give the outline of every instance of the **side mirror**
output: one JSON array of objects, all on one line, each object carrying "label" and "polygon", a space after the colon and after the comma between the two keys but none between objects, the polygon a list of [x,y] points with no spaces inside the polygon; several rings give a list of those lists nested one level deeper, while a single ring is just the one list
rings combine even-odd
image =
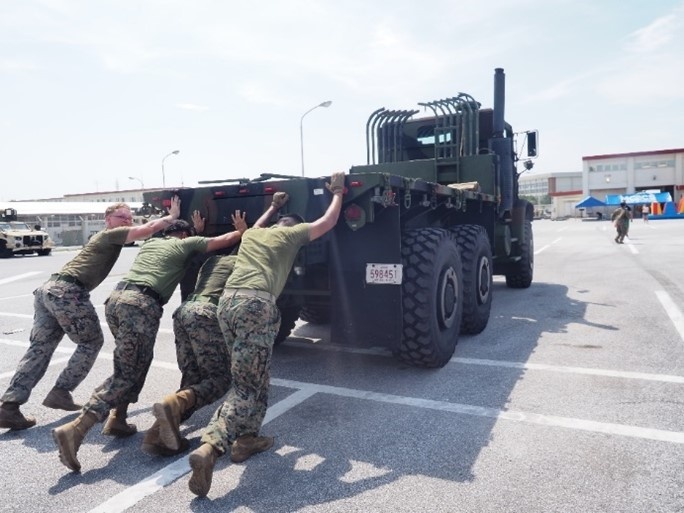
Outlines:
[{"label": "side mirror", "polygon": [[527,141],[526,145],[527,149],[527,157],[538,157],[537,141],[538,143],[538,131],[534,130],[535,131],[530,131],[526,132]]}]

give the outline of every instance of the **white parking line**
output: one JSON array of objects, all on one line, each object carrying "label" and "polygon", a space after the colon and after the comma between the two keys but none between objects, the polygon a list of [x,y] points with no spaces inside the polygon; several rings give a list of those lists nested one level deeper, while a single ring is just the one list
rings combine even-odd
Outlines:
[{"label": "white parking line", "polygon": [[658,290],[654,292],[656,295],[679,334],[681,339],[684,341],[684,315],[677,305],[666,291],[662,290]]},{"label": "white parking line", "polygon": [[[684,384],[684,376],[623,371],[603,369],[552,365],[544,364],[469,358],[453,357],[448,364],[480,365],[484,366],[555,372],[617,378],[680,384]],[[357,348],[327,344],[289,341],[288,346],[324,351],[371,355],[391,358],[392,356],[388,350],[380,348]],[[677,329],[684,340],[684,317],[673,302],[670,306],[676,311],[671,314],[676,316],[678,311],[680,325]],[[28,348],[29,342],[6,339],[0,339],[0,344]],[[177,370],[176,364],[154,360],[152,366],[161,368]],[[70,347],[59,346],[55,352],[70,354],[74,351],[75,345]],[[113,353],[100,352],[98,358],[113,360]],[[8,374],[0,374],[0,380]],[[668,297],[666,293],[660,291]]]},{"label": "white parking line", "polygon": [[625,242],[625,245],[629,248],[633,255],[634,254],[638,254],[639,252],[636,246],[635,247],[631,240],[632,239],[627,238]]},{"label": "white parking line", "polygon": [[557,238],[549,244],[546,245],[535,251],[534,254],[537,255],[554,244],[555,244],[561,240],[563,239],[561,238]]},{"label": "white parking line", "polygon": [[[175,481],[179,478],[190,472],[187,454],[138,483],[126,489],[88,512],[91,513],[117,513],[122,512],[131,507],[144,498],[157,492]],[[263,421],[264,425],[306,400],[317,392],[314,388],[305,385],[296,392],[268,408],[267,413]]]},{"label": "white parking line", "polygon": [[[300,390],[268,409],[264,424],[272,420],[317,393],[405,406],[483,417],[548,426],[666,442],[684,444],[684,432],[678,432],[580,419],[484,407],[379,393],[342,387],[315,384],[283,379],[271,379],[272,385]],[[183,456],[142,481],[112,497],[104,503],[93,509],[88,513],[120,513],[131,507],[144,498],[158,491],[188,473],[190,469],[187,456]]]},{"label": "white parking line", "polygon": [[0,279],[0,285],[2,285],[16,281],[42,273],[41,271],[33,271],[35,272],[30,272],[14,276],[10,278]]}]

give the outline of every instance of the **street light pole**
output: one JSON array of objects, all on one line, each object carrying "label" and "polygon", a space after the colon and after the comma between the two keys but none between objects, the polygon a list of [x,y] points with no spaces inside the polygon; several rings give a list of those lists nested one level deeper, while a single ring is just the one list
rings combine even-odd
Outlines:
[{"label": "street light pole", "polygon": [[305,116],[317,108],[321,107],[328,108],[332,103],[332,101],[325,101],[308,110],[301,116],[300,121],[300,140],[301,162],[301,172],[304,177],[304,154],[303,133],[303,121]]},{"label": "street light pole", "polygon": [[165,179],[164,162],[166,158],[172,155],[177,155],[179,152],[179,150],[175,150],[164,156],[161,162],[162,173],[163,181],[163,187],[165,190]]}]

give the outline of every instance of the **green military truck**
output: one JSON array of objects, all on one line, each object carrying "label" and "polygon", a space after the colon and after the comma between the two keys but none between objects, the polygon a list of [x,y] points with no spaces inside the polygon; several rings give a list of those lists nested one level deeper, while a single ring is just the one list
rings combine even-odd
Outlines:
[{"label": "green military truck", "polygon": [[10,258],[15,255],[19,255],[36,254],[42,256],[50,255],[54,245],[47,232],[43,231],[39,226],[31,226],[25,222],[17,221],[17,210],[12,208],[8,208],[0,211],[0,258]]},{"label": "green military truck", "polygon": [[[303,248],[296,260],[286,287],[278,301],[282,317],[277,343],[287,338],[298,318],[314,323],[330,323],[333,344],[387,346],[399,359],[419,367],[441,367],[452,357],[460,333],[476,334],[485,329],[490,315],[493,275],[503,275],[509,288],[527,288],[533,280],[533,205],[519,198],[517,163],[525,148],[525,168],[530,169],[537,152],[537,131],[515,134],[504,118],[505,76],[502,69],[494,70],[494,106],[488,110],[468,94],[421,104],[429,115],[417,118],[418,110],[377,110],[370,115],[366,128],[367,163],[349,169],[341,217],[334,230]],[[283,209],[315,221],[331,202],[325,179],[263,173],[259,178],[201,182],[199,187],[151,193],[144,199],[159,209],[169,205],[171,193],[180,195],[184,219],[198,208],[206,218],[205,235],[213,236],[233,229],[229,215],[237,209],[246,211],[251,225],[268,206],[275,191],[286,191],[291,199]]]}]

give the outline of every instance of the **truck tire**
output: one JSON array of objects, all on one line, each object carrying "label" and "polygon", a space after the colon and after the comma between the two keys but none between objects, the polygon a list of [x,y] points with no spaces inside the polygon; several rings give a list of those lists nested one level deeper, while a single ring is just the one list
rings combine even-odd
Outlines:
[{"label": "truck tire", "polygon": [[51,254],[51,249],[40,249],[42,250],[37,250],[37,254],[40,256],[47,256]]},{"label": "truck tire", "polygon": [[490,315],[492,299],[493,273],[492,251],[486,230],[482,226],[469,224],[457,226],[450,229],[459,248],[463,269],[463,311],[460,332],[464,334],[477,334],[483,331],[487,325]]},{"label": "truck tire", "polygon": [[300,312],[299,317],[304,321],[313,324],[329,324],[331,318],[330,305],[306,305],[305,303]]},{"label": "truck tire", "polygon": [[274,341],[274,345],[278,345],[285,341],[288,338],[295,326],[296,321],[298,320],[301,307],[299,306],[279,306],[281,317],[281,321],[279,330]]},{"label": "truck tire", "polygon": [[506,280],[506,285],[510,288],[527,288],[531,285],[533,278],[534,248],[532,229],[532,222],[527,219],[523,221],[521,247],[521,259],[517,262],[511,264],[508,271],[505,276]]},{"label": "truck tire", "polygon": [[395,356],[414,366],[435,368],[444,366],[453,355],[460,331],[463,303],[462,272],[462,264],[458,248],[452,237],[447,230],[435,228],[424,228],[405,232],[402,237],[403,282],[402,287],[403,325],[403,335],[399,346],[395,351]]}]

